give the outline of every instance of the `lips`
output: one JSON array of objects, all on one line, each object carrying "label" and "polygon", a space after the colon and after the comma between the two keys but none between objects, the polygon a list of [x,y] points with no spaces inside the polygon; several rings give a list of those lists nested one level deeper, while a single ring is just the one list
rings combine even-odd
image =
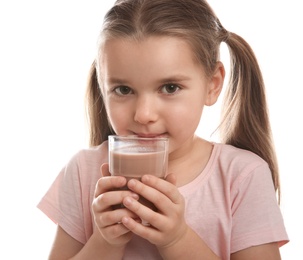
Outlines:
[{"label": "lips", "polygon": [[152,133],[136,133],[134,134],[140,137],[147,138],[156,138],[163,137],[167,137],[167,134],[165,133],[158,134]]}]

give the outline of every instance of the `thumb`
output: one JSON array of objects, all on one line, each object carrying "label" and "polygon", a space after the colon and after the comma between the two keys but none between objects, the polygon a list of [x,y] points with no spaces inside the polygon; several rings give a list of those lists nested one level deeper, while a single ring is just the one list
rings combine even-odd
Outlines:
[{"label": "thumb", "polygon": [[171,173],[169,174],[165,177],[165,180],[169,182],[174,185],[176,185],[177,181],[177,178],[175,174]]},{"label": "thumb", "polygon": [[111,175],[109,171],[109,164],[107,163],[105,163],[101,165],[100,169],[102,177],[109,176]]}]

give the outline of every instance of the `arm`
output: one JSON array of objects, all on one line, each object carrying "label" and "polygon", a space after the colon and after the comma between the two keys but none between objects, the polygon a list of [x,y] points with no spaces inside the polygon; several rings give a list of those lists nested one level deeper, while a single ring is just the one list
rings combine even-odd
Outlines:
[{"label": "arm", "polygon": [[279,247],[278,243],[267,243],[269,244],[265,244],[248,248],[234,253],[231,256],[231,260],[253,260],[257,259],[276,260],[281,260],[280,252],[279,251]]},{"label": "arm", "polygon": [[58,225],[55,237],[49,257],[50,260],[55,259],[59,259],[57,260],[63,259],[67,259],[71,256],[72,256],[76,254],[80,251],[83,246],[84,245],[74,239],[70,236]]},{"label": "arm", "polygon": [[160,253],[164,259],[171,259],[178,260],[189,259],[193,260],[197,259],[214,260],[218,260],[220,259],[205,243],[193,230],[188,227],[186,234],[176,243],[167,247],[158,248]]},{"label": "arm", "polygon": [[49,259],[61,260],[62,259],[101,259],[99,258],[113,260],[118,259],[122,259],[125,247],[132,237],[132,233],[121,223],[122,216],[126,216],[130,218],[136,218],[137,216],[126,208],[114,210],[112,208],[113,205],[121,204],[124,197],[128,196],[136,200],[139,196],[128,190],[118,190],[122,187],[126,185],[126,179],[122,177],[114,177],[108,176],[108,165],[104,164],[101,169],[104,177],[100,178],[96,186],[92,209],[95,225],[94,232],[85,245],[76,240],[72,237],[59,226],[58,226],[56,235],[50,255]]},{"label": "arm", "polygon": [[55,239],[50,253],[49,260],[55,259],[53,260],[80,259],[100,259],[100,256],[102,256],[102,259],[122,259],[124,248],[122,247],[113,247],[107,244],[104,240],[100,240],[100,236],[94,233],[85,245],[84,245],[78,241],[73,238],[67,233],[58,225]]}]

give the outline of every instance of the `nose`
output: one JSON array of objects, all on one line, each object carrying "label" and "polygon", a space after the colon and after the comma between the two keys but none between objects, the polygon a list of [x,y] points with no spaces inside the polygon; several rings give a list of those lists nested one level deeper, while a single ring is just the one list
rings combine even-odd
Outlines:
[{"label": "nose", "polygon": [[156,121],[158,117],[157,109],[155,100],[151,97],[147,96],[143,97],[141,97],[137,99],[135,110],[134,120],[139,123],[145,125]]}]

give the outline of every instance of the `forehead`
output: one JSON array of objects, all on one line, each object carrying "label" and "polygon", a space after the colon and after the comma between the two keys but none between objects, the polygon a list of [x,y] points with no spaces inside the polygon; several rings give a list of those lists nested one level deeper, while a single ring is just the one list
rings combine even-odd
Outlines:
[{"label": "forehead", "polygon": [[157,70],[160,66],[163,69],[180,69],[180,67],[189,66],[197,66],[201,67],[199,63],[196,61],[195,56],[190,45],[184,40],[177,37],[153,36],[138,40],[131,38],[115,38],[104,41],[100,48],[99,57],[100,68],[103,72],[107,72],[108,69],[112,70],[116,69],[120,66],[126,68],[134,66],[139,67],[148,67],[152,70]]}]

